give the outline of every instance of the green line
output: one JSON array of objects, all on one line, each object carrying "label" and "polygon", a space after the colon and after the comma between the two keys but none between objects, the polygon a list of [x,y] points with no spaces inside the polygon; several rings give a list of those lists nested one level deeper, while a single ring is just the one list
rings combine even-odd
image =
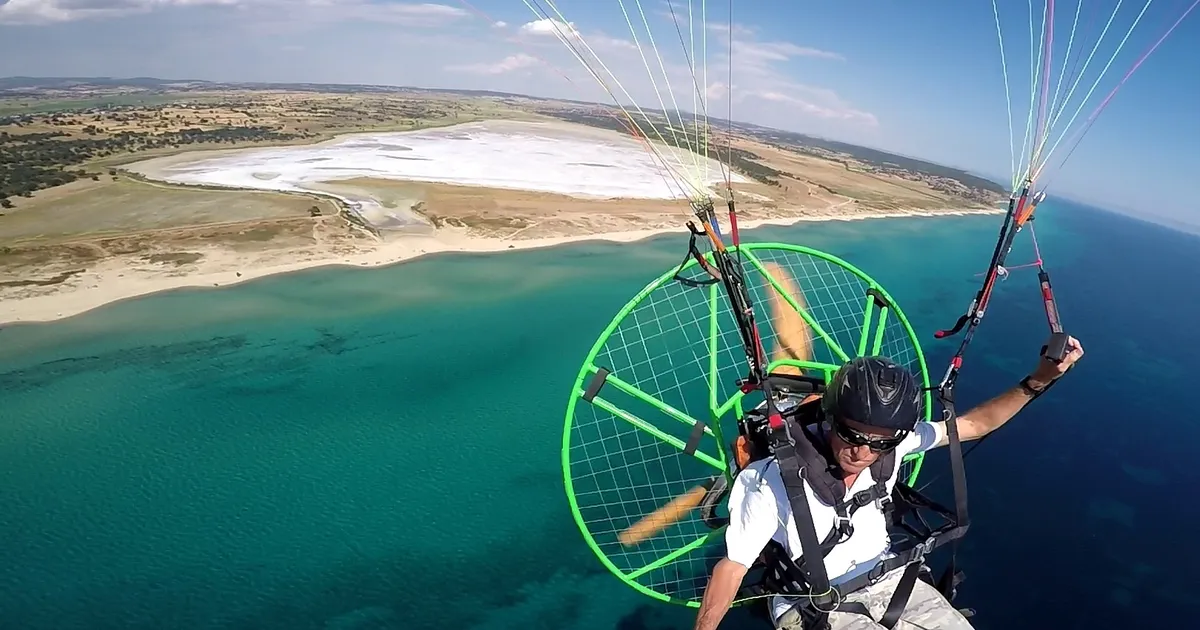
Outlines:
[{"label": "green line", "polygon": [[[671,445],[683,452],[686,448],[686,443],[679,439],[664,432],[638,417],[618,407],[598,396],[593,398],[592,404],[617,417],[629,423],[635,427],[653,436],[658,439]],[[691,455],[717,469],[721,471],[724,467],[722,462],[698,450]]]},{"label": "green line", "polygon": [[630,580],[634,580],[646,573],[662,567],[680,557],[687,554],[706,543],[711,539],[724,531],[724,525],[720,528],[712,531],[706,535],[639,569],[631,573],[625,574],[624,577]]},{"label": "green line", "polygon": [[[688,426],[695,426],[699,421],[676,409],[672,406],[644,392],[610,372],[605,379],[605,383],[610,383],[618,389],[641,401],[650,405],[669,416]],[[709,435],[714,434],[707,424],[704,429]],[[595,374],[598,368],[593,365],[590,370]]]}]

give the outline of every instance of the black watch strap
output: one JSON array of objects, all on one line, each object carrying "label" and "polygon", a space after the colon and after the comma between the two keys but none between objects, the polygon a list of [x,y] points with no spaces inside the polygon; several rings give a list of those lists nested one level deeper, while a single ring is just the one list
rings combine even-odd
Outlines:
[{"label": "black watch strap", "polygon": [[1034,388],[1030,385],[1031,377],[1027,375],[1019,382],[1019,386],[1031,397],[1036,397],[1045,391],[1045,388],[1039,390]]}]

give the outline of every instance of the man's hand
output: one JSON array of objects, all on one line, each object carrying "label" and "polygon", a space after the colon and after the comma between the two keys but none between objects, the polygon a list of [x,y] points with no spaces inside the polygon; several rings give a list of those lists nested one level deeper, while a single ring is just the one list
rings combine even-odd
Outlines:
[{"label": "man's hand", "polygon": [[1029,379],[1031,387],[1040,390],[1044,388],[1067,372],[1083,356],[1084,351],[1080,342],[1073,337],[1068,336],[1068,345],[1069,351],[1062,361],[1056,362],[1043,355],[1035,368],[1030,374]]},{"label": "man's hand", "polygon": [[[1032,396],[1019,386],[1015,386],[986,402],[960,415],[957,421],[960,442],[966,442],[982,438],[1005,424],[1029,403]],[[1028,385],[1036,391],[1041,391],[1068,371],[1084,354],[1082,346],[1075,338],[1069,337],[1069,351],[1062,361],[1056,362],[1042,355],[1034,371],[1029,376]],[[945,446],[950,442],[944,420],[934,423],[941,437],[933,447]]]}]

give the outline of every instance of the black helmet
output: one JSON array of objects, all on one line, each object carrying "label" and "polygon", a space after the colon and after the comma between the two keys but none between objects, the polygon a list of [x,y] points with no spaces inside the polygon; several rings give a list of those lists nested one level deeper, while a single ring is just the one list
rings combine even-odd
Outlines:
[{"label": "black helmet", "polygon": [[911,431],[915,428],[920,412],[921,389],[910,372],[889,359],[877,356],[873,357],[857,357],[839,368],[828,384],[822,400],[822,407],[827,417],[834,419],[847,419],[877,428]]}]

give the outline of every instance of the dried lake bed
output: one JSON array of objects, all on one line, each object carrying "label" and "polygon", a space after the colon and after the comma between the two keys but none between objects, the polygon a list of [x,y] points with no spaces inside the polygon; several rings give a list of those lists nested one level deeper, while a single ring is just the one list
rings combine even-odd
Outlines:
[{"label": "dried lake bed", "polygon": [[[583,199],[675,199],[687,196],[680,184],[667,175],[660,160],[687,174],[689,181],[714,183],[725,180],[720,163],[685,150],[655,143],[660,158],[651,155],[643,141],[615,132],[566,123],[493,120],[407,132],[354,134],[311,145],[192,152],[134,163],[127,168],[148,178],[174,183],[247,189],[318,193],[340,199],[379,229],[402,229],[427,223],[412,207],[422,201],[419,189],[383,200],[369,194],[349,192],[338,181],[368,178],[562,194]],[[734,173],[733,182],[746,182],[746,178]]]}]

